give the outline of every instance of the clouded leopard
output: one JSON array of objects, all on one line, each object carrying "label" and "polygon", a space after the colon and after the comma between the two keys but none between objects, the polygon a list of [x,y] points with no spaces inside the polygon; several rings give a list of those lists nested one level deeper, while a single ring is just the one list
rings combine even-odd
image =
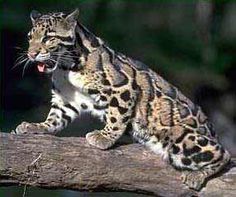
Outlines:
[{"label": "clouded leopard", "polygon": [[194,104],[177,89],[144,64],[111,49],[99,38],[86,29],[78,20],[78,9],[69,14],[59,13],[51,13],[43,15],[36,11],[32,11],[31,18],[33,26],[28,35],[29,42],[28,55],[29,61],[36,63],[39,72],[50,73],[52,80],[52,93],[51,108],[45,121],[38,123],[23,122],[16,128],[15,133],[19,134],[30,133],[41,133],[54,134],[64,128],[84,112],[90,112],[106,124],[102,130],[96,130],[87,134],[86,138],[89,144],[101,149],[107,149],[113,146],[128,128],[132,137],[139,142],[149,147],[156,153],[160,153],[171,165],[183,171],[182,182],[196,190],[200,189],[207,178],[221,170],[230,161],[230,155],[219,142],[211,124],[199,106]]}]

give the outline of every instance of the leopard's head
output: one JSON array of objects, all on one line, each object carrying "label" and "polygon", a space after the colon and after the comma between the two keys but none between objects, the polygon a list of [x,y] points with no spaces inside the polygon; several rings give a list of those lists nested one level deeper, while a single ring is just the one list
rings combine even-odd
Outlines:
[{"label": "leopard's head", "polygon": [[44,15],[41,14],[37,11],[32,11],[30,16],[33,26],[31,30],[28,34],[28,39],[29,43],[28,54],[29,61],[36,62],[39,72],[51,73],[57,68],[59,59],[69,53],[69,48],[75,45],[76,39],[75,30],[77,22],[77,19],[79,11],[76,9],[75,11],[67,15],[63,13],[52,13]]}]

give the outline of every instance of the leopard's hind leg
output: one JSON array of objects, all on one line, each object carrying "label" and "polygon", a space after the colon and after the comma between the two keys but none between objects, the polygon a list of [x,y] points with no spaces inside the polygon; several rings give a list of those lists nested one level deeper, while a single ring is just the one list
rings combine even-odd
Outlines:
[{"label": "leopard's hind leg", "polygon": [[191,132],[187,134],[186,133],[185,137],[177,138],[176,142],[172,146],[169,151],[169,155],[170,161],[173,166],[178,169],[183,170],[182,180],[184,184],[188,185],[191,189],[200,190],[205,183],[208,178],[217,173],[229,162],[230,156],[228,152],[218,143],[216,139],[210,139],[209,137],[197,134],[191,133]]}]

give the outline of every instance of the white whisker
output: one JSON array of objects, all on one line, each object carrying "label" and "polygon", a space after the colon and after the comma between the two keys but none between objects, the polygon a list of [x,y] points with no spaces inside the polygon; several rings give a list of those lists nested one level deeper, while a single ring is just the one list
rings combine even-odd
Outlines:
[{"label": "white whisker", "polygon": [[20,65],[27,60],[29,59],[27,58],[25,58],[23,59],[17,63],[11,68],[14,69],[18,66]]},{"label": "white whisker", "polygon": [[28,60],[25,64],[23,68],[22,77],[23,78],[25,71],[25,70],[28,65],[30,61],[29,58]]},{"label": "white whisker", "polygon": [[51,58],[49,58],[49,60],[54,62],[57,63],[57,61]]},{"label": "white whisker", "polygon": [[24,58],[24,55],[19,56],[15,61],[15,64],[20,61],[21,61],[22,58]]}]

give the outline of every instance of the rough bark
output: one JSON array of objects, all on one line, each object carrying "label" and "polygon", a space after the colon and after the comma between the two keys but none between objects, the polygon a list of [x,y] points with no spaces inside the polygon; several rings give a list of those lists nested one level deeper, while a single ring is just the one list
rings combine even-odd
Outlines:
[{"label": "rough bark", "polygon": [[71,137],[58,137],[46,135],[13,135],[5,133],[0,133],[0,186],[20,184],[48,188],[60,188],[93,191],[126,191],[140,193],[144,193],[159,196],[213,196],[236,196],[236,168],[232,162],[229,166],[227,170],[208,182],[206,186],[201,192],[197,192],[190,190],[181,183],[180,177],[181,173],[175,170],[146,148],[138,144],[121,145],[106,151],[99,150],[87,144],[85,138]]}]

